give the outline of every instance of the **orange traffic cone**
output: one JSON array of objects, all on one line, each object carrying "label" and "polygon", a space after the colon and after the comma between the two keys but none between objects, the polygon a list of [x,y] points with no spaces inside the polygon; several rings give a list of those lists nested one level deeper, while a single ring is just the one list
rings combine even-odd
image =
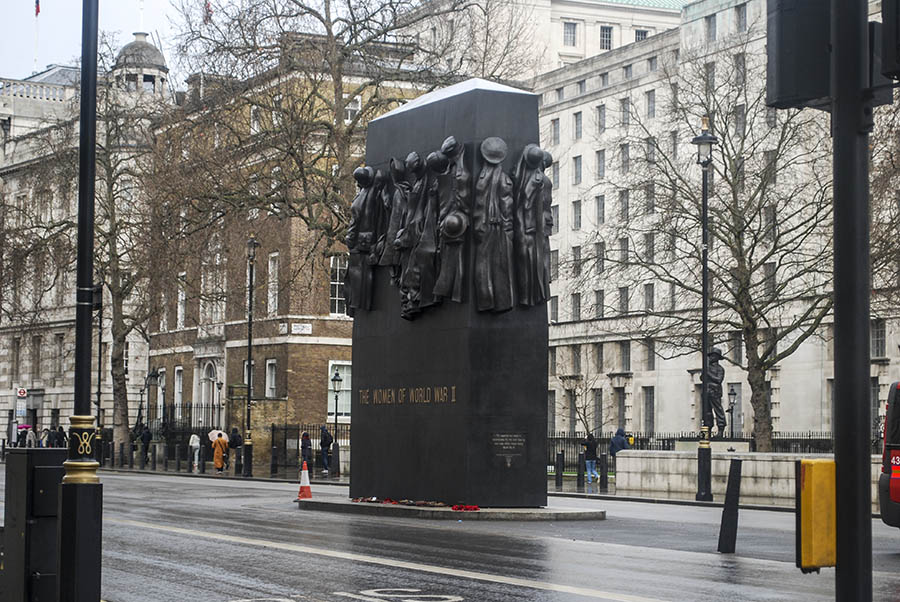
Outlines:
[{"label": "orange traffic cone", "polygon": [[306,461],[304,461],[302,467],[298,496],[296,501],[304,499],[312,499],[311,489],[308,470]]}]

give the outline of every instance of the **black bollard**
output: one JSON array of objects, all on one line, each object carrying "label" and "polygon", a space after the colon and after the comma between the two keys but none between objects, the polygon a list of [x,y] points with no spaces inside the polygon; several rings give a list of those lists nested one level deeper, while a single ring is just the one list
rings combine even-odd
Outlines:
[{"label": "black bollard", "polygon": [[115,468],[115,453],[114,442],[110,441],[107,445],[108,451],[108,464],[109,468]]},{"label": "black bollard", "polygon": [[182,464],[182,449],[180,445],[175,445],[175,472],[181,472]]},{"label": "black bollard", "polygon": [[278,468],[277,459],[277,448],[274,444],[271,447],[270,472],[270,477],[275,478],[277,474],[277,466]]},{"label": "black bollard", "polygon": [[598,456],[599,476],[600,474],[598,489],[601,491],[608,491],[609,459],[608,455],[604,453]]},{"label": "black bollard", "polygon": [[128,465],[129,469],[134,469],[134,442],[128,444]]},{"label": "black bollard", "polygon": [[151,447],[151,469],[156,472],[157,469],[157,445],[153,444]]},{"label": "black bollard", "polygon": [[718,544],[718,552],[723,553],[735,553],[736,537],[738,525],[738,511],[742,463],[742,459],[731,459],[727,487],[721,522]]},{"label": "black bollard", "polygon": [[119,467],[124,469],[125,461],[125,446],[124,442],[120,442],[119,447],[118,453],[119,457]]},{"label": "black bollard", "polygon": [[[146,466],[147,459],[145,453],[145,449],[142,442],[140,449],[139,458],[139,468],[141,471],[145,470]],[[149,454],[149,445],[146,449]]]},{"label": "black bollard", "polygon": [[163,464],[163,471],[167,472],[169,468],[168,465],[168,461],[169,453],[168,446],[167,442],[163,444],[163,452],[162,456]]},{"label": "black bollard", "polygon": [[200,474],[205,474],[206,457],[206,446],[201,445],[199,452],[199,465],[198,469]]},{"label": "black bollard", "polygon": [[579,490],[581,490],[584,488],[585,476],[585,456],[584,452],[579,452],[577,460],[577,474],[576,485]]},{"label": "black bollard", "polygon": [[563,484],[564,454],[563,451],[559,451],[556,455],[555,476],[555,484],[557,489],[561,489]]}]

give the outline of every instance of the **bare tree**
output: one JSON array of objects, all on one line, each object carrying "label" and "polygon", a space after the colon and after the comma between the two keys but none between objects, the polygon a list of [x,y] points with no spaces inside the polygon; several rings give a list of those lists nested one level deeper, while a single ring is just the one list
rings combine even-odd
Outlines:
[{"label": "bare tree", "polygon": [[[710,171],[709,219],[710,341],[726,346],[726,360],[747,371],[759,451],[772,450],[772,422],[767,372],[796,351],[804,341],[820,332],[820,326],[831,310],[832,228],[828,120],[815,111],[776,111],[765,106],[765,55],[755,49],[752,32],[747,42],[734,48],[732,56],[687,54],[664,67],[663,90],[628,99],[619,118],[630,123],[605,151],[617,168],[611,180],[619,218],[596,234],[575,266],[570,258],[566,267],[581,274],[572,281],[582,290],[610,277],[621,284],[620,320],[614,322],[627,336],[658,338],[662,355],[694,354],[700,349],[701,289],[701,179],[693,149],[682,143],[698,133],[702,118],[709,117],[711,132],[718,138]],[[665,94],[667,101],[657,103],[655,94]]]}]

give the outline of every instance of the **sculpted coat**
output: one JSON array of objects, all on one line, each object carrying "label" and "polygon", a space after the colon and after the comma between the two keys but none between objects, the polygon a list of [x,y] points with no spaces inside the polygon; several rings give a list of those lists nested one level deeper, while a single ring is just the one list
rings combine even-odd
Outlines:
[{"label": "sculpted coat", "polygon": [[438,279],[434,289],[435,296],[451,299],[456,302],[462,302],[463,298],[465,270],[464,257],[464,242],[469,223],[469,189],[471,178],[464,164],[464,148],[451,136],[443,142],[441,152],[449,161],[448,166],[438,177],[439,210],[438,217],[439,251],[440,262]]},{"label": "sculpted coat", "polygon": [[532,306],[549,299],[549,283],[546,279],[544,268],[544,254],[545,246],[543,209],[545,178],[543,171],[543,150],[531,143],[524,150],[514,177],[515,187],[515,226],[514,230],[515,266],[518,304]]},{"label": "sculpted coat", "polygon": [[486,139],[482,144],[481,151],[485,161],[476,183],[473,216],[473,228],[475,239],[475,284],[477,310],[500,312],[510,310],[514,305],[513,260],[513,183],[500,164],[505,157],[507,148],[504,140],[495,137]]}]

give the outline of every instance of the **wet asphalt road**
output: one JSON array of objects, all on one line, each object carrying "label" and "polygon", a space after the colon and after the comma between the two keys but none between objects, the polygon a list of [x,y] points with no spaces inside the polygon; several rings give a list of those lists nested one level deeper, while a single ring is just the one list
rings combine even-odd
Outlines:
[{"label": "wet asphalt road", "polygon": [[[317,600],[406,600],[410,602],[540,600],[704,601],[833,600],[834,570],[804,576],[794,566],[793,514],[764,511],[741,511],[736,556],[715,553],[721,509],[626,502],[551,498],[551,506],[606,508],[607,521],[547,523],[400,519],[300,511],[293,502],[297,485],[177,476],[103,473],[104,499],[103,597],[111,602],[206,600]],[[900,531],[873,520],[875,600],[900,601]],[[314,497],[347,496],[347,487],[313,485]]]}]

